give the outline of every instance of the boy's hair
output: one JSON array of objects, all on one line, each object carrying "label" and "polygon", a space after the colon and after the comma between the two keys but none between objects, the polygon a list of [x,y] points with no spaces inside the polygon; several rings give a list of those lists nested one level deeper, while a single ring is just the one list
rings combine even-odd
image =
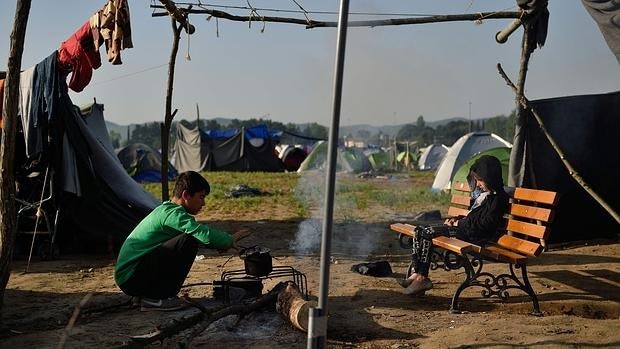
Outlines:
[{"label": "boy's hair", "polygon": [[203,177],[197,172],[193,171],[188,171],[180,174],[177,179],[173,192],[173,196],[179,198],[182,196],[183,191],[187,192],[191,195],[204,190],[207,195],[209,194],[210,190],[210,186],[207,180]]}]

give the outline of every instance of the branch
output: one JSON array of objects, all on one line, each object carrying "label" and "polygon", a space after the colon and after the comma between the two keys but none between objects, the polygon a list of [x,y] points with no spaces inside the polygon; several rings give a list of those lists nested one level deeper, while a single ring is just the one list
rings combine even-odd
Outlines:
[{"label": "branch", "polygon": [[[398,18],[381,20],[351,21],[347,22],[349,27],[367,27],[423,24],[441,22],[468,21],[481,21],[487,19],[512,19],[521,17],[521,12],[483,12],[485,13],[467,14],[441,15],[411,18]],[[188,9],[187,14],[206,14],[218,18],[227,19],[233,21],[247,22],[256,21],[305,25],[307,29],[322,27],[337,27],[339,22],[328,22],[286,17],[260,16],[238,16],[222,11],[210,9]],[[167,13],[153,13],[151,17],[158,17],[167,16]],[[162,5],[151,5],[151,8],[158,9],[163,9]]]},{"label": "branch", "polygon": [[541,130],[553,148],[559,156],[561,161],[567,169],[569,173],[578,184],[593,198],[620,224],[620,215],[595,192],[590,187],[567,160],[566,156],[554,139],[547,130],[544,125],[541,117],[535,109],[531,105],[523,93],[520,94],[517,88],[507,76],[500,64],[498,62],[497,66],[499,73],[506,82],[520,98],[518,98],[519,102],[524,109],[529,111],[534,116],[538,123]]},{"label": "branch", "polygon": [[188,34],[193,34],[195,31],[195,27],[187,22],[187,14],[190,9],[182,10],[178,9],[173,1],[169,0],[159,0],[164,6],[158,5],[151,5],[151,7],[156,6],[159,8],[166,9],[168,13],[159,14],[162,16],[166,16],[170,15],[175,20],[180,23],[185,30]]},{"label": "branch", "polygon": [[157,330],[147,334],[134,336],[131,337],[131,342],[119,348],[142,348],[156,341],[161,341],[178,333],[194,327],[189,334],[185,335],[179,344],[179,347],[186,348],[196,336],[203,332],[209,325],[217,320],[230,315],[236,315],[243,316],[269,305],[275,304],[277,298],[279,293],[286,285],[285,283],[280,283],[267,293],[254,302],[249,304],[238,304],[228,305],[209,311],[197,305],[194,305],[202,311],[198,313],[172,320],[166,324],[158,326]]}]

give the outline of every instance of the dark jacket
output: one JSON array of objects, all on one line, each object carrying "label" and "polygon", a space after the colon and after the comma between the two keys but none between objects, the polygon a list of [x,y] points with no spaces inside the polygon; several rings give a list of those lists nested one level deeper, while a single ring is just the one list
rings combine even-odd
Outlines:
[{"label": "dark jacket", "polygon": [[507,212],[509,197],[506,193],[503,188],[502,172],[501,165],[498,159],[492,156],[482,156],[473,164],[470,170],[473,174],[484,180],[490,188],[491,191],[481,205],[470,211],[467,216],[459,220],[457,236],[460,238],[471,242],[478,243],[494,240],[497,236],[497,231],[503,220],[503,214]]}]

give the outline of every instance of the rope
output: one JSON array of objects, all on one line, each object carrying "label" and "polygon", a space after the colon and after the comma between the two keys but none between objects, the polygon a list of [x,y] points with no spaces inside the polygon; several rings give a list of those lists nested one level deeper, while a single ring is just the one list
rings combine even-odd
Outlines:
[{"label": "rope", "polygon": [[47,180],[49,168],[49,165],[46,169],[44,178],[43,187],[41,193],[41,195],[35,216],[36,216],[35,223],[31,245],[28,259],[27,264],[25,270],[26,274],[29,270],[29,268],[33,251],[35,239],[36,237],[38,227],[39,219],[42,213],[41,208],[42,202],[44,197],[45,189],[47,184]]}]

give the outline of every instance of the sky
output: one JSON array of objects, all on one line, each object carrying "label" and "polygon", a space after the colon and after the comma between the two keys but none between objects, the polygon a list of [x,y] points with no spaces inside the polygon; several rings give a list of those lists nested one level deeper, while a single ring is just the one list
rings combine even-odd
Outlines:
[{"label": "sky", "polygon": [[[501,63],[510,78],[515,82],[519,67],[522,30],[515,32],[504,45],[495,43],[494,34],[506,26],[511,20],[486,20],[481,23],[463,22],[348,29],[340,125],[370,124],[376,126],[414,123],[420,114],[427,122],[456,117],[484,118],[508,114],[515,108],[514,94],[497,72],[496,64]],[[286,123],[316,122],[326,126],[331,124],[337,28],[318,28],[309,30],[300,25],[275,23],[251,23],[209,19],[204,15],[193,15],[189,18],[197,30],[193,36],[182,35],[177,59],[172,110],[179,109],[175,119],[195,120],[197,104],[201,119],[220,117],[242,119],[265,118]],[[94,100],[105,105],[105,119],[122,125],[163,120],[169,59],[172,42],[171,22],[167,17],[151,17],[150,0],[130,0],[133,48],[122,51],[123,65],[113,66],[105,60],[105,49],[102,45],[102,66],[93,72],[93,79],[82,93],[70,93],[75,105],[85,105]],[[549,3],[550,18],[546,45],[532,54],[526,82],[526,95],[530,100],[572,95],[602,93],[620,90],[620,65],[606,44],[596,24],[578,0],[556,0]],[[48,56],[107,1],[101,0],[32,0],[21,69],[32,67]],[[399,18],[398,14],[453,14],[516,10],[515,0],[394,0],[390,1],[352,0],[350,12],[391,13],[396,15],[374,18]],[[3,1],[0,17],[0,70],[6,70],[15,6],[15,1]],[[340,1],[334,0],[295,0],[307,11],[338,11]],[[299,9],[293,0],[248,0],[256,8]],[[217,1],[208,4],[247,6],[248,2],[235,0]],[[258,9],[258,15],[304,17],[299,14],[277,13]],[[310,14],[311,19],[337,21],[337,15]],[[249,10],[219,9],[240,15],[248,15]],[[350,20],[368,20],[369,16],[351,15]]]}]

